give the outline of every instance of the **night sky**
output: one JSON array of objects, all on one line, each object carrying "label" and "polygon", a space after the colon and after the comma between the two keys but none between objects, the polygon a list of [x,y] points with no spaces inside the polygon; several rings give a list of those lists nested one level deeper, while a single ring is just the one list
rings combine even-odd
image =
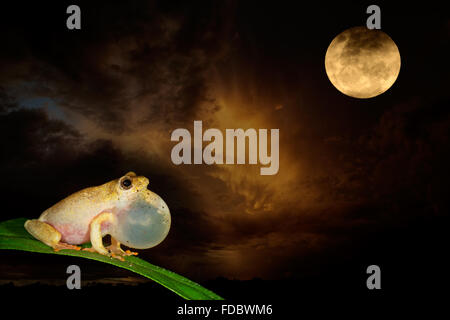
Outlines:
[{"label": "night sky", "polygon": [[[448,241],[450,130],[448,53],[450,29],[448,14],[438,6],[400,6],[381,4],[382,29],[397,43],[401,57],[401,71],[394,85],[380,96],[369,99],[351,98],[336,90],[327,78],[324,65],[326,49],[336,35],[348,28],[366,24],[368,2],[360,4],[319,4],[249,1],[201,1],[172,4],[162,1],[109,2],[103,1],[20,4],[2,6],[0,22],[0,166],[2,205],[0,221],[18,217],[36,218],[46,209],[72,192],[118,178],[131,170],[150,179],[149,188],[163,198],[171,210],[172,227],[166,240],[157,247],[140,252],[140,257],[197,281],[203,281],[220,277],[242,280],[257,278],[274,280],[320,276],[335,268],[360,272],[364,285],[366,266],[377,263],[393,281],[416,274],[420,282],[432,284],[449,266],[443,260]],[[203,128],[280,129],[280,165],[278,174],[264,177],[259,174],[260,165],[174,165],[171,160],[171,131],[185,127],[193,133],[193,120],[203,120]],[[82,30],[66,29],[66,6],[77,3],[81,8]]]}]

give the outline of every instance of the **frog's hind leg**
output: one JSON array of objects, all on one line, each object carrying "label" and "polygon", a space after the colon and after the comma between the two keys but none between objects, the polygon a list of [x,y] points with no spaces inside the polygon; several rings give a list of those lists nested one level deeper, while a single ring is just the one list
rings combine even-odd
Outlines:
[{"label": "frog's hind leg", "polygon": [[48,223],[40,221],[36,219],[31,220],[27,220],[24,225],[25,229],[36,239],[51,247],[56,251],[63,249],[69,249],[80,250],[80,247],[61,242],[61,233]]}]

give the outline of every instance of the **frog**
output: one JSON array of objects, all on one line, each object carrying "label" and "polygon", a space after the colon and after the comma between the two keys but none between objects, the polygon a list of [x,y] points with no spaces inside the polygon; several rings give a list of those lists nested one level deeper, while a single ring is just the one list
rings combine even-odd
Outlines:
[{"label": "frog", "polygon": [[[94,252],[123,261],[126,256],[137,255],[137,252],[122,249],[121,244],[133,249],[148,249],[161,243],[167,237],[171,224],[171,215],[168,206],[160,196],[148,189],[149,179],[144,176],[138,176],[135,172],[131,171],[121,177],[98,186],[85,188],[66,197],[41,213],[38,219],[30,219],[25,222],[24,227],[34,238],[51,247],[55,251],[68,249]],[[110,234],[111,244],[105,248],[103,241],[103,237]],[[79,246],[90,242],[92,246],[83,248]]]}]

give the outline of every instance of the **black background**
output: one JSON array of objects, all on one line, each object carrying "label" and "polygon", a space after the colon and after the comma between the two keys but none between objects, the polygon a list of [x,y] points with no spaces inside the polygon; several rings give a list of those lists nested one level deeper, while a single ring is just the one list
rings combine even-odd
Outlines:
[{"label": "black background", "polygon": [[[409,312],[426,305],[433,311],[448,295],[448,177],[449,145],[432,142],[437,151],[426,159],[430,174],[410,187],[421,192],[429,179],[434,181],[432,185],[439,195],[437,213],[423,198],[412,198],[409,193],[393,194],[394,202],[400,203],[401,210],[409,213],[408,218],[385,224],[382,228],[355,230],[355,240],[316,257],[308,272],[296,274],[281,280],[235,280],[219,277],[202,279],[201,283],[228,300],[238,303],[266,303],[274,305],[274,316],[291,314],[299,318],[305,310],[321,314],[356,310],[362,316],[391,307],[397,307],[400,312]],[[432,128],[434,119],[448,119],[448,49],[449,16],[439,4],[426,2],[416,6],[412,3],[405,5],[382,4],[382,24],[401,49],[402,68],[396,89],[398,95],[385,98],[393,100],[407,96],[416,97],[425,106],[412,116],[409,129],[412,136],[426,135],[421,129],[421,123],[429,121]],[[254,63],[267,66],[268,77],[272,71],[268,61],[276,61],[276,67],[289,68],[288,64],[304,47],[305,41],[312,49],[302,54],[304,58],[321,55],[320,40],[332,30],[343,30],[350,25],[364,24],[366,3],[340,4],[306,4],[299,1],[295,3],[249,2],[241,3],[238,10],[239,21],[245,21],[248,32],[258,29],[253,36],[253,43],[248,43],[252,50],[264,52]],[[3,137],[1,150],[3,183],[1,187],[3,207],[2,220],[23,216],[23,212],[35,210],[36,206],[43,209],[60,198],[60,194],[31,191],[38,189],[57,188],[58,176],[70,168],[68,190],[86,182],[83,176],[95,181],[101,181],[100,177],[123,174],[122,155],[108,145],[102,146],[85,158],[77,159],[74,163],[66,161],[66,150],[61,150],[61,158],[50,164],[42,163],[38,170],[16,167],[11,170],[11,163],[17,158],[33,157],[33,151],[25,147],[29,138],[26,134],[27,125],[39,123],[41,116],[31,114],[28,122],[2,117],[0,130]],[[67,42],[95,41],[95,34],[120,30],[113,17],[107,20],[108,6],[107,2],[79,2],[83,13],[83,26],[76,38],[65,29],[65,2],[54,3],[16,3],[1,7],[2,62],[19,61],[24,51],[13,45],[15,37],[28,40],[36,55],[46,61],[52,61],[71,71],[66,62],[55,50],[47,50],[50,42],[62,51],[66,43],[54,44],[47,35],[51,34],[56,39],[63,35]],[[166,318],[175,317],[176,307],[185,302],[153,282],[135,286],[98,284],[71,291],[64,286],[41,284],[22,287],[4,283],[0,288],[7,301],[21,302],[24,311],[43,312],[30,310],[25,306],[35,303],[47,311],[60,307],[67,312],[89,308],[104,314],[124,311],[131,314],[143,311],[151,318],[155,312]],[[131,274],[100,263],[65,257],[2,251],[1,256],[1,270],[11,277],[11,270],[17,269],[31,278],[52,278],[63,282],[66,277],[65,269],[70,263],[81,266],[84,277],[95,279],[99,275],[127,276]],[[366,286],[366,267],[372,264],[380,265],[382,290],[368,290]],[[172,3],[158,4],[164,10],[175,10],[181,14],[198,10],[200,18],[206,4],[201,2],[193,5]],[[364,126],[368,117],[378,117],[380,110],[366,111],[350,116],[355,119],[361,118],[360,126]],[[22,174],[20,181],[26,181],[26,175],[34,174],[29,186],[11,185],[14,178]],[[153,176],[157,191],[165,194],[164,176]],[[440,24],[446,21],[446,38],[433,33],[433,27]],[[351,112],[344,108],[336,116],[346,120]],[[304,28],[312,31],[301,35],[302,41],[291,42]],[[313,72],[305,71],[313,86],[317,79]],[[28,201],[23,202],[20,196],[21,189],[29,194]],[[286,80],[297,75],[285,73]],[[444,124],[443,133],[448,134],[449,128]],[[325,99],[331,94],[327,91],[322,93]],[[100,11],[102,19],[93,19]],[[386,177],[386,184],[390,183],[390,177]],[[80,40],[80,35],[89,40]]]}]

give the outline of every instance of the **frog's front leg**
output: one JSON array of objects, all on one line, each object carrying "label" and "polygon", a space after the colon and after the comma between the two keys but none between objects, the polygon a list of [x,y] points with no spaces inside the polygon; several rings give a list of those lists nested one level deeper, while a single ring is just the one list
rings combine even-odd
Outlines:
[{"label": "frog's front leg", "polygon": [[136,252],[132,252],[129,250],[124,251],[121,247],[120,248],[121,243],[111,236],[111,245],[106,248],[111,252],[112,256],[119,259],[119,260],[123,260],[122,256],[125,256],[135,255],[139,254]]},{"label": "frog's front leg", "polygon": [[40,221],[36,219],[27,220],[24,225],[25,229],[36,239],[51,247],[56,251],[64,249],[69,249],[80,250],[80,247],[61,242],[61,233],[48,223]]}]

